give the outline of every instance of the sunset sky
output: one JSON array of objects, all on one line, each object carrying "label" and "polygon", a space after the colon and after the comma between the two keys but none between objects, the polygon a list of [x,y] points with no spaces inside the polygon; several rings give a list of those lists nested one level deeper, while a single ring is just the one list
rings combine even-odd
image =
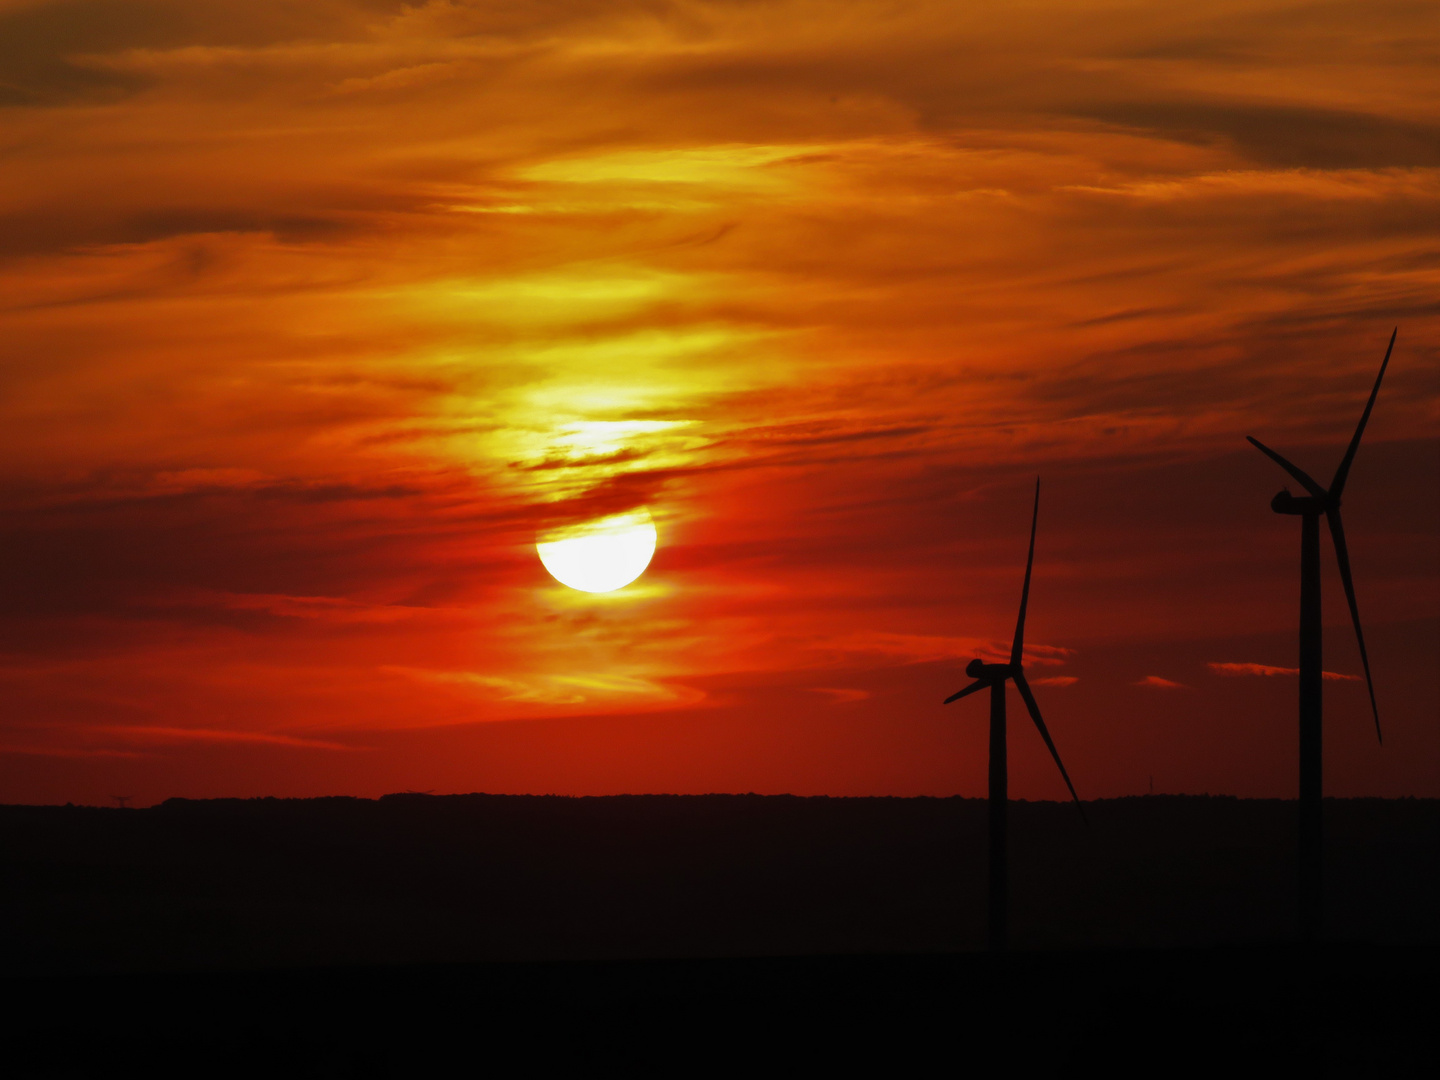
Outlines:
[{"label": "sunset sky", "polygon": [[[1251,433],[1329,482],[1397,325],[1395,354],[1346,492],[1346,525],[1386,742],[1377,747],[1362,681],[1326,681],[1327,792],[1440,796],[1440,32],[1432,2],[804,2],[241,0],[0,0],[0,802],[468,791],[566,793],[749,791],[844,795],[983,794],[986,729],[982,698],[942,707],[971,657],[1009,648],[1036,474],[1043,479],[1026,659],[1041,707],[1082,798],[1166,791],[1294,796],[1299,522],[1268,510],[1286,477],[1243,441]],[[649,571],[618,593],[585,595],[549,578],[533,545],[547,529],[645,507],[660,541]],[[1060,776],[1012,695],[1012,796],[1063,798]],[[1326,668],[1344,677],[1362,669],[1325,539]]]}]

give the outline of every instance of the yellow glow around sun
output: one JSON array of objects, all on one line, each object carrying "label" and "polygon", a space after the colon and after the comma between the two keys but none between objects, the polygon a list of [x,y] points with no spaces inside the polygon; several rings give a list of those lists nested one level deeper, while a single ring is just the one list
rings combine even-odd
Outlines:
[{"label": "yellow glow around sun", "polygon": [[656,548],[657,532],[650,514],[644,508],[632,512],[600,519],[563,530],[536,544],[538,554],[547,571],[557,580],[573,589],[593,593],[611,592],[631,583],[646,569]]}]

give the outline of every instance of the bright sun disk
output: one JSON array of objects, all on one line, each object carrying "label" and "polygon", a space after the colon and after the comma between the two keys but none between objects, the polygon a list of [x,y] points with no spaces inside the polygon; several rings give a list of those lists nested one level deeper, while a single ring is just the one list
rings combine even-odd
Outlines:
[{"label": "bright sun disk", "polygon": [[656,548],[657,532],[650,514],[643,509],[599,519],[552,534],[552,538],[537,542],[536,548],[543,565],[556,580],[576,590],[593,593],[611,592],[631,583],[646,569]]}]

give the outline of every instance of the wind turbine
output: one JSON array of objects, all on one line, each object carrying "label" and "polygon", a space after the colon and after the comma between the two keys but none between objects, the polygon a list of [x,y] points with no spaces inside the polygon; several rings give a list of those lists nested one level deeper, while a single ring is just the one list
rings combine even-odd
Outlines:
[{"label": "wind turbine", "polygon": [[1005,682],[1012,679],[1084,818],[1084,812],[1024,675],[1022,664],[1025,622],[1033,563],[1040,485],[1037,476],[1030,542],[1018,619],[1008,663],[995,664],[976,658],[966,666],[966,674],[976,681],[944,700],[945,705],[988,687],[990,692],[989,776],[988,805],[989,829],[989,869],[988,936],[991,950],[1002,950],[1006,944],[1008,904],[1008,843],[1007,820],[1008,787]]},{"label": "wind turbine", "polygon": [[1252,437],[1247,440],[1278,464],[1309,493],[1299,498],[1284,489],[1272,499],[1271,508],[1275,513],[1302,517],[1299,653],[1299,864],[1298,888],[1299,922],[1302,938],[1313,939],[1319,934],[1322,908],[1322,793],[1323,771],[1322,738],[1322,641],[1319,518],[1325,516],[1335,549],[1339,570],[1357,638],[1378,739],[1383,743],[1368,659],[1356,601],[1340,509],[1342,492],[1375,401],[1398,334],[1398,327],[1392,335],[1373,388],[1352,439],[1328,490],[1284,457]]}]

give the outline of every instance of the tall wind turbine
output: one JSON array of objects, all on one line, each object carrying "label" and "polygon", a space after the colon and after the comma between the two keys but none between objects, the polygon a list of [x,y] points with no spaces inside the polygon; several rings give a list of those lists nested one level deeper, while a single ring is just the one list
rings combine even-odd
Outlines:
[{"label": "tall wind turbine", "polygon": [[966,674],[976,681],[944,700],[947,704],[988,687],[990,691],[989,774],[988,806],[989,828],[989,873],[988,930],[989,948],[999,951],[1005,947],[1007,932],[1008,896],[1008,841],[1007,818],[1008,788],[1005,682],[1012,679],[1084,818],[1084,812],[1024,675],[1022,664],[1024,629],[1033,562],[1039,498],[1039,480],[1037,476],[1031,534],[1018,620],[1008,663],[995,664],[976,658],[966,666]]},{"label": "tall wind turbine", "polygon": [[1284,457],[1252,437],[1247,440],[1274,461],[1303,487],[1309,495],[1297,498],[1285,488],[1270,501],[1274,513],[1302,517],[1299,649],[1299,923],[1302,936],[1310,940],[1319,935],[1322,909],[1322,793],[1323,771],[1322,738],[1322,641],[1319,518],[1326,517],[1358,643],[1378,739],[1381,733],[1371,674],[1356,601],[1340,509],[1342,491],[1379,391],[1399,328],[1392,335],[1373,388],[1352,439],[1328,490]]}]

